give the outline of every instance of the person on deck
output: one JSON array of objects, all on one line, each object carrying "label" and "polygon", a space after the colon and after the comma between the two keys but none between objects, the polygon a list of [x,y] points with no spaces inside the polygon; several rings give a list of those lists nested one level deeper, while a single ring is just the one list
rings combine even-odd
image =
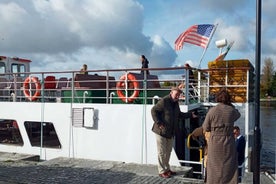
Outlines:
[{"label": "person on deck", "polygon": [[[141,55],[141,59],[142,67],[140,68],[145,69],[149,68],[148,67],[149,62],[147,58],[146,59],[145,55]],[[141,70],[141,74],[144,74],[144,70]],[[146,70],[146,74],[149,74],[149,70]]]},{"label": "person on deck", "polygon": [[83,64],[83,66],[80,71],[80,74],[86,74],[87,76],[88,73],[87,68],[88,68],[86,64]]}]

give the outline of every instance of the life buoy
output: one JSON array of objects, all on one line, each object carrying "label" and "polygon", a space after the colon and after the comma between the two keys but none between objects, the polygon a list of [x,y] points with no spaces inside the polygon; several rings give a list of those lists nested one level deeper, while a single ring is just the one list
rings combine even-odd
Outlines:
[{"label": "life buoy", "polygon": [[[23,85],[23,90],[24,94],[30,101],[34,101],[37,100],[40,95],[41,89],[41,85],[37,77],[27,77],[24,82]],[[34,94],[33,96],[30,92],[30,86],[32,82],[35,83],[35,89],[36,89]]]},{"label": "life buoy", "polygon": [[[116,86],[117,90],[117,94],[120,99],[124,102],[126,103],[133,102],[139,95],[139,84],[136,78],[133,74],[128,74],[120,77],[120,81],[116,83],[118,84]],[[126,80],[131,82],[131,89],[133,86],[134,91],[131,96],[127,97],[123,92],[123,87],[125,90],[125,82]],[[127,75],[127,80],[126,78]]]}]

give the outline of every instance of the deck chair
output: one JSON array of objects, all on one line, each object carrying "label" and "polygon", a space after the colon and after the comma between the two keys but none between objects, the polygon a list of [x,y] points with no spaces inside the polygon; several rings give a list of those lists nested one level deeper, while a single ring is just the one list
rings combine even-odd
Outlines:
[{"label": "deck chair", "polygon": [[55,76],[46,76],[45,80],[44,81],[44,88],[47,89],[56,89],[56,84],[57,86],[56,82],[57,84]]},{"label": "deck chair", "polygon": [[62,93],[61,95],[62,88],[64,88],[68,86],[68,78],[66,77],[62,77],[58,79],[57,82],[56,86],[57,94],[56,96],[59,98],[61,98]]},{"label": "deck chair", "polygon": [[68,78],[66,77],[62,77],[57,80],[56,89],[62,89],[63,87],[67,87],[68,83]]},{"label": "deck chair", "polygon": [[56,93],[56,88],[57,82],[55,76],[46,76],[45,81],[44,79],[45,98],[50,101],[53,101],[55,99]]}]

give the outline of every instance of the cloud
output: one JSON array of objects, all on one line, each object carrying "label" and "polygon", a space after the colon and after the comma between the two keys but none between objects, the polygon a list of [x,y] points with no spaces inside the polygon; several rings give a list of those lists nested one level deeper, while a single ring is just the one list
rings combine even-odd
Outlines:
[{"label": "cloud", "polygon": [[[59,53],[50,55],[46,54],[39,54],[34,57],[35,60],[39,60],[39,58],[44,58],[39,64],[32,68],[35,71],[40,71],[43,66],[43,70],[50,71],[58,71],[61,67],[65,70],[78,70],[81,65],[85,63],[88,64],[88,70],[99,69],[111,69],[118,68],[116,69],[135,68],[141,68],[140,56],[142,53],[137,54],[133,52],[126,52],[115,47],[104,48],[99,50],[89,47],[83,47],[77,51],[71,54]],[[174,60],[176,59],[176,55],[174,51],[170,46],[161,36],[155,35],[151,40],[152,44],[152,48],[145,54],[149,61],[149,67],[168,67],[174,65]]]},{"label": "cloud", "polygon": [[244,29],[244,28],[237,25],[226,25],[226,23],[221,22],[218,27],[216,32],[216,36],[217,40],[223,39],[226,38],[229,44],[232,40],[233,41],[235,42],[232,49],[242,51],[248,51],[252,49],[252,44],[250,40],[250,37],[247,36],[248,32],[248,29]]},{"label": "cloud", "polygon": [[168,42],[158,35],[154,35],[156,36],[153,36],[152,40],[154,44],[152,48],[152,51],[150,56],[154,62],[153,62],[151,66],[154,67],[166,67],[173,66],[174,64],[174,62],[177,56],[175,52],[172,48]]},{"label": "cloud", "polygon": [[64,22],[62,22],[59,18],[55,19],[46,18],[42,14],[46,12],[41,11],[37,11],[31,2],[29,0],[28,6],[22,6],[21,4],[13,2],[12,3],[0,4],[0,12],[4,11],[4,12],[8,18],[4,19],[3,20],[2,15],[0,19],[2,24],[0,31],[3,36],[4,40],[0,46],[1,51],[8,52],[15,52],[13,53],[22,52],[45,53],[47,52],[52,53],[64,51],[71,51],[81,44],[79,42],[78,36],[69,31],[68,32],[68,27],[64,26]]},{"label": "cloud", "polygon": [[276,2],[275,0],[267,0],[262,3],[262,7],[263,17],[265,21],[268,21],[272,24],[270,25],[274,25],[276,22],[276,16],[275,12]]},{"label": "cloud", "polygon": [[[152,61],[152,65],[155,66],[154,61],[157,60],[162,64],[164,60],[173,62],[176,56],[170,46],[160,37],[160,42],[153,43],[157,40],[143,33],[143,7],[135,1],[129,0],[107,0],[103,1],[89,0],[68,0],[64,1],[44,0],[29,0],[23,3],[21,0],[16,0],[12,2],[4,1],[0,3],[0,11],[4,16],[0,17],[1,26],[0,32],[3,39],[0,45],[1,53],[27,57],[33,61],[33,69],[37,70],[42,66],[51,67],[49,68],[62,70],[73,68],[78,68],[84,63],[89,64],[91,68],[99,69],[105,67],[110,68],[130,66],[140,68],[140,63],[136,64],[141,54],[147,55]],[[160,48],[162,52],[156,50],[156,48]],[[59,63],[67,63],[65,65]]]},{"label": "cloud", "polygon": [[[236,41],[229,56],[234,53],[239,57],[254,56],[255,40],[255,4],[246,0],[235,0],[230,2],[214,0],[199,1],[199,6],[194,6],[194,2],[187,2],[175,0],[169,1],[125,0],[107,0],[103,1],[93,0],[27,0],[23,1],[19,0],[0,0],[0,55],[21,57],[33,60],[31,71],[48,70],[52,71],[65,70],[78,70],[85,62],[90,69],[121,68],[140,68],[141,64],[139,58],[142,53],[150,60],[150,67],[160,67],[181,66],[186,60],[191,60],[193,66],[197,66],[203,50],[202,48],[187,44],[184,49],[177,53],[173,50],[175,38],[187,28],[194,24],[205,23],[220,23],[206,53],[202,63],[206,63],[217,56],[218,51],[214,44],[216,40],[224,38]],[[264,17],[262,39],[264,54],[274,50],[275,40],[271,39],[275,37],[275,28],[271,25],[276,20],[273,10],[274,0],[265,0],[263,4],[263,13]]]},{"label": "cloud", "polygon": [[248,3],[252,1],[248,0],[234,0],[230,1],[212,0],[206,0],[199,2],[203,5],[202,6],[206,8],[210,11],[216,11],[216,13],[221,12],[228,13],[239,10],[240,9],[244,9],[244,8],[247,4]]},{"label": "cloud", "polygon": [[[10,7],[7,11],[15,7],[21,11],[14,12],[14,14],[10,14],[9,19],[3,23],[9,25],[12,32],[8,33],[9,42],[2,49],[13,47],[14,50],[28,52],[70,52],[83,46],[87,46],[95,48],[115,47],[119,47],[120,49],[143,50],[141,45],[145,45],[150,48],[149,40],[145,36],[141,34],[142,26],[142,9],[139,5],[129,1],[115,0],[117,1],[90,1],[86,0],[80,1],[34,1],[25,9],[19,4],[11,3],[4,5],[1,10]],[[23,42],[24,46],[21,44],[15,47],[15,43],[19,41]],[[5,27],[0,31],[4,32]],[[13,16],[15,14],[18,16]]]}]

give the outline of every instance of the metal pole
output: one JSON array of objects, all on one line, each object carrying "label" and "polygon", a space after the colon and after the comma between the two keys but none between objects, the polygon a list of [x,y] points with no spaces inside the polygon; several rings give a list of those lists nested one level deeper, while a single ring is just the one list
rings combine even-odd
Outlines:
[{"label": "metal pole", "polygon": [[255,85],[255,117],[254,138],[254,153],[253,151],[254,157],[254,165],[255,167],[253,171],[253,184],[259,184],[260,182],[260,148],[261,150],[260,141],[261,136],[260,129],[260,69],[261,49],[261,0],[256,0],[256,41],[255,62],[256,78]]}]

